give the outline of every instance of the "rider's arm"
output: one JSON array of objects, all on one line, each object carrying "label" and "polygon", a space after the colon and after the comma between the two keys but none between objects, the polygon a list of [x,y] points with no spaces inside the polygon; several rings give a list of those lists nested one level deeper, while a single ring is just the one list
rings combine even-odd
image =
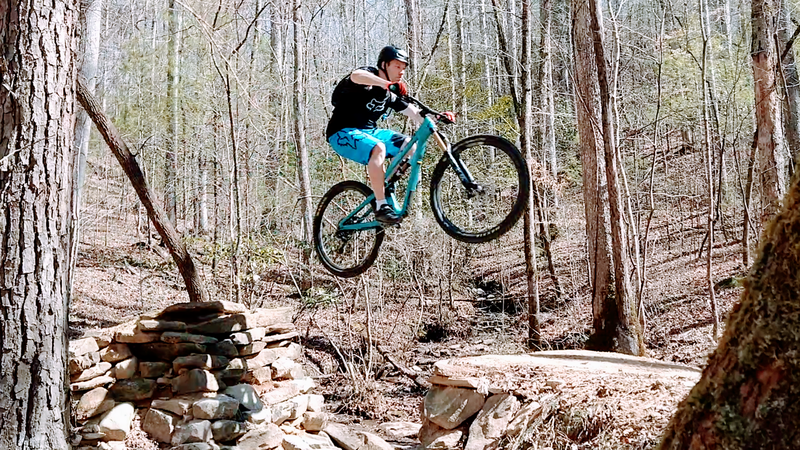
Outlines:
[{"label": "rider's arm", "polygon": [[365,70],[361,69],[356,69],[351,73],[350,78],[352,82],[360,85],[377,86],[388,90],[388,88],[391,82],[369,72]]},{"label": "rider's arm", "polygon": [[423,117],[421,116],[419,108],[412,104],[409,104],[407,108],[399,112],[409,118],[418,126],[423,122]]}]

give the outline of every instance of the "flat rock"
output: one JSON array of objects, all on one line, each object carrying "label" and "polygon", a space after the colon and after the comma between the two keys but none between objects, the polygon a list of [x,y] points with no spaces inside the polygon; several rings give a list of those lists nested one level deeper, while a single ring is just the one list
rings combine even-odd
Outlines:
[{"label": "flat rock", "polygon": [[212,434],[215,441],[220,442],[227,442],[234,441],[246,433],[246,423],[229,420],[219,420],[212,423]]},{"label": "flat rock", "polygon": [[215,377],[211,372],[201,369],[192,369],[180,375],[172,380],[172,392],[177,395],[195,392],[215,392],[219,390],[219,385]]},{"label": "flat rock", "polygon": [[236,358],[238,355],[238,350],[237,348],[230,339],[225,339],[215,344],[211,345],[207,345],[208,350],[207,353],[226,357],[230,359]]},{"label": "flat rock", "polygon": [[305,412],[303,415],[303,419],[302,424],[303,428],[308,431],[322,431],[327,426],[328,422],[328,415],[323,412]]},{"label": "flat rock", "polygon": [[247,311],[244,305],[236,303],[224,301],[215,301],[211,302],[193,302],[177,303],[166,308],[154,317],[163,320],[170,320],[204,316],[243,313]]},{"label": "flat rock", "polygon": [[171,445],[178,445],[186,443],[206,442],[212,439],[211,426],[211,422],[207,420],[192,420],[186,423],[178,425],[172,435]]},{"label": "flat rock", "polygon": [[192,407],[192,413],[195,418],[200,419],[207,419],[211,420],[224,419],[232,419],[236,414],[239,408],[239,402],[234,398],[224,395],[219,395],[215,397],[199,400],[194,403]]},{"label": "flat rock", "polygon": [[81,382],[89,380],[105,374],[110,370],[112,366],[111,363],[105,362],[103,361],[94,366],[88,368],[82,371],[70,380],[73,382]]},{"label": "flat rock", "polygon": [[74,375],[95,365],[100,362],[100,352],[92,352],[73,358],[69,359],[69,371],[70,375]]},{"label": "flat rock", "polygon": [[260,352],[265,349],[266,349],[267,345],[264,341],[256,341],[251,343],[237,347],[239,356],[248,356],[256,354]]},{"label": "flat rock", "polygon": [[265,331],[266,335],[271,335],[277,333],[281,334],[291,332],[297,329],[294,324],[290,322],[285,322],[283,323],[279,323],[275,324],[265,327]]},{"label": "flat rock", "polygon": [[496,447],[497,443],[505,434],[509,424],[516,414],[520,407],[519,402],[515,396],[506,393],[493,395],[487,399],[483,407],[470,426],[469,431],[469,436],[464,450],[481,450]]},{"label": "flat rock", "polygon": [[274,380],[291,379],[299,379],[305,377],[305,372],[301,365],[286,357],[282,357],[272,363],[272,377]]},{"label": "flat rock", "polygon": [[158,341],[160,337],[160,333],[156,332],[143,332],[138,327],[138,321],[134,320],[115,327],[114,340],[119,343],[138,344],[148,343]]},{"label": "flat rock", "polygon": [[425,450],[459,450],[463,448],[462,440],[464,440],[468,434],[468,427],[463,426],[453,429],[445,429],[433,423],[423,419],[423,424],[420,430],[419,436],[419,440]]},{"label": "flat rock", "polygon": [[269,343],[277,342],[282,341],[287,341],[299,337],[299,333],[295,331],[291,331],[293,332],[278,334],[274,334],[265,336],[262,340],[262,342]]},{"label": "flat rock", "polygon": [[152,398],[156,388],[156,382],[151,379],[138,378],[134,379],[128,379],[118,380],[111,386],[110,391],[113,397],[118,401],[124,401],[122,402],[144,400]]},{"label": "flat rock", "polygon": [[286,435],[282,443],[284,450],[338,450],[329,439],[324,438],[326,437],[305,433],[294,435]]},{"label": "flat rock", "polygon": [[69,358],[75,358],[86,354],[92,352],[96,352],[100,350],[95,339],[90,337],[84,338],[70,341],[68,345],[68,350]]},{"label": "flat rock", "polygon": [[224,334],[273,325],[280,323],[291,322],[293,308],[286,307],[270,309],[260,308],[250,312],[234,314],[213,319],[204,323],[189,326],[186,330],[193,333],[206,334]]},{"label": "flat rock", "polygon": [[118,362],[115,367],[113,376],[118,379],[128,379],[132,378],[135,374],[137,370],[138,366],[138,359],[134,356],[122,361]]},{"label": "flat rock", "polygon": [[125,360],[132,356],[130,349],[127,344],[121,343],[112,343],[103,349],[100,353],[100,358],[104,361],[114,363]]},{"label": "flat rock", "polygon": [[103,375],[83,382],[74,383],[70,384],[70,390],[74,392],[85,391],[95,389],[95,388],[107,385],[116,381],[116,379],[112,377],[107,375]]},{"label": "flat rock", "polygon": [[139,330],[146,332],[181,332],[185,331],[187,327],[186,323],[178,321],[171,321],[152,319],[139,319],[138,326]]},{"label": "flat rock", "polygon": [[80,399],[73,413],[74,417],[81,422],[90,418],[106,412],[112,409],[115,405],[115,401],[108,391],[108,390],[102,387],[98,387],[84,394]]},{"label": "flat rock", "polygon": [[533,401],[521,407],[506,429],[506,435],[513,437],[518,435],[527,429],[529,423],[533,419],[539,416],[543,408],[539,402]]},{"label": "flat rock", "polygon": [[317,385],[315,381],[310,377],[306,377],[297,379],[276,382],[280,386],[286,385],[295,387],[302,393],[308,393],[312,391]]},{"label": "flat rock", "polygon": [[178,416],[185,416],[191,412],[194,402],[206,398],[212,398],[216,396],[216,393],[192,393],[178,396],[170,399],[155,399],[151,402],[150,407],[170,412]]},{"label": "flat rock", "polygon": [[466,389],[447,386],[445,387],[434,385],[428,392],[424,400],[423,414],[425,418],[438,425],[446,429],[453,429],[457,427],[470,417],[480,411],[485,402],[485,398],[483,394],[471,389]]},{"label": "flat rock", "polygon": [[225,389],[224,393],[229,396],[235,398],[244,409],[257,411],[262,409],[264,406],[262,401],[255,389],[251,385],[245,384],[238,384],[240,385],[230,386]]},{"label": "flat rock", "polygon": [[247,358],[248,367],[253,368],[264,367],[273,363],[280,358],[287,358],[291,360],[299,360],[302,355],[302,348],[297,344],[293,343],[286,347],[267,348],[259,352],[256,356]]},{"label": "flat rock", "polygon": [[162,410],[151,408],[147,411],[141,426],[143,431],[147,433],[154,439],[160,442],[167,443],[171,443],[171,438],[179,419],[175,416]]},{"label": "flat rock", "polygon": [[171,344],[178,343],[193,343],[205,345],[212,345],[219,342],[218,338],[196,334],[173,331],[167,331],[162,333],[160,339],[163,342]]},{"label": "flat rock", "polygon": [[135,413],[135,406],[131,403],[120,403],[105,414],[99,423],[99,431],[104,434],[104,439],[111,441],[124,441],[130,431],[131,424]]},{"label": "flat rock", "polygon": [[172,368],[172,364],[167,362],[148,362],[140,362],[138,368],[140,375],[144,378],[158,378],[164,375]]},{"label": "flat rock", "polygon": [[265,367],[261,367],[250,370],[247,371],[243,377],[244,381],[250,384],[263,385],[267,384],[271,382],[271,374],[272,372],[271,367],[267,366]]},{"label": "flat rock", "polygon": [[239,440],[237,444],[240,450],[255,450],[272,449],[281,446],[286,434],[275,424],[269,423],[270,424],[261,425],[256,428],[245,433]]},{"label": "flat rock", "polygon": [[251,329],[238,332],[232,333],[230,337],[231,341],[236,345],[246,345],[256,341],[260,341],[265,337],[266,333],[266,328],[261,327]]},{"label": "flat rock", "polygon": [[228,365],[229,361],[227,358],[215,355],[203,354],[192,354],[192,355],[176,357],[173,361],[173,369],[176,373],[180,373],[185,369],[199,368],[208,370],[221,368]]},{"label": "flat rock", "polygon": [[336,423],[329,423],[323,430],[334,442],[337,445],[345,450],[359,450],[363,443],[362,439],[353,431],[345,425]]},{"label": "flat rock", "polygon": [[384,422],[377,427],[391,439],[398,440],[403,438],[414,437],[418,436],[422,425],[418,423],[406,422],[401,422]]},{"label": "flat rock", "polygon": [[170,344],[162,342],[154,342],[135,346],[132,350],[141,360],[155,361],[154,360],[171,362],[176,358],[193,354],[204,354],[208,352],[206,346],[194,343],[180,343]]},{"label": "flat rock", "polygon": [[300,394],[299,389],[293,385],[285,385],[264,393],[261,396],[262,402],[270,406],[286,401]]},{"label": "flat rock", "polygon": [[362,440],[363,443],[359,450],[394,450],[394,447],[387,442],[382,438],[370,432],[361,431],[357,433]]}]

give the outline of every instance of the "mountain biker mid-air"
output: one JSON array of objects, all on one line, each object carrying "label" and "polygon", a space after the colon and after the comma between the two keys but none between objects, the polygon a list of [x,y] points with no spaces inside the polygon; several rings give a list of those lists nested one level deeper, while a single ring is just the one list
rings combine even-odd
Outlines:
[{"label": "mountain biker mid-air", "polygon": [[[408,88],[402,80],[408,63],[408,56],[406,52],[390,44],[380,51],[376,67],[366,66],[355,69],[338,83],[332,95],[334,109],[326,130],[327,140],[336,153],[359,164],[366,165],[370,183],[376,199],[375,217],[382,225],[398,224],[402,219],[386,201],[383,184],[385,174],[384,163],[387,156],[394,157],[410,138],[393,130],[377,128],[376,121],[385,116],[390,108],[408,117],[418,126],[422,123],[423,119],[418,108],[401,97],[407,95]],[[443,112],[450,121],[455,121],[455,115],[451,112]]]}]

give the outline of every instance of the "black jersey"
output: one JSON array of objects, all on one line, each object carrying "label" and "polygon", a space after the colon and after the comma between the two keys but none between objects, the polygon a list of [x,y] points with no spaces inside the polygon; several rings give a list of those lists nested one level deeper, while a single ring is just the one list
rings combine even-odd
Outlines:
[{"label": "black jersey", "polygon": [[[396,111],[403,111],[408,107],[408,103],[400,98],[395,94],[381,87],[356,84],[352,81],[349,74],[337,84],[332,97],[334,109],[326,130],[326,138],[330,138],[335,133],[346,128],[371,129],[376,128],[376,123],[387,111],[389,107]],[[362,67],[356,70],[367,71],[375,75],[380,74],[376,67]]]}]

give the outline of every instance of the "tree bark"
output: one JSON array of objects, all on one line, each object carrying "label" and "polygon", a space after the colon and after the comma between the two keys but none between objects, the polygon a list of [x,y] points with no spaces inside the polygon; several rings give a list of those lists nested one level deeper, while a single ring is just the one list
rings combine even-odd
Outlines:
[{"label": "tree bark", "polygon": [[613,278],[611,248],[611,239],[609,229],[608,194],[605,173],[605,162],[602,156],[602,136],[599,129],[594,125],[600,122],[597,100],[599,92],[596,80],[593,45],[590,33],[590,16],[588,10],[588,0],[572,0],[572,34],[575,65],[574,69],[577,125],[582,172],[583,189],[589,262],[594,331],[590,342],[596,342],[595,348],[607,348],[614,332],[613,323],[605,318],[616,316],[616,309],[613,300]]},{"label": "tree bark", "polygon": [[177,226],[177,205],[176,196],[177,174],[177,156],[179,140],[180,119],[178,86],[179,82],[179,49],[180,21],[175,0],[169,0],[169,30],[167,88],[169,100],[169,106],[167,112],[169,127],[169,133],[167,141],[167,149],[165,157],[165,206],[168,220]]},{"label": "tree bark", "polygon": [[[602,19],[593,0],[572,0],[573,46],[575,56],[576,107],[580,140],[590,266],[594,329],[589,345],[593,348],[640,355],[644,351],[641,329],[637,314],[635,298],[631,293],[625,237],[621,217],[621,200],[617,180],[613,125],[610,121],[608,84],[605,74],[602,32]],[[598,111],[597,98],[602,98],[601,106],[603,114]],[[602,120],[602,131],[595,126]]]},{"label": "tree bark", "polygon": [[306,264],[310,259],[310,253],[312,238],[312,198],[310,182],[308,149],[306,144],[305,133],[306,115],[304,97],[304,78],[303,61],[304,49],[301,28],[302,24],[301,5],[299,0],[294,0],[293,5],[294,40],[294,97],[293,95],[295,140],[299,160],[298,175],[300,185],[301,207],[303,222],[303,239],[309,244],[304,251],[304,257]]},{"label": "tree bark", "polygon": [[800,401],[800,359],[797,354],[800,343],[800,278],[797,273],[800,262],[800,178],[795,174],[792,185],[783,201],[782,207],[765,230],[763,244],[746,280],[740,303],[733,308],[718,347],[711,356],[700,381],[680,404],[664,435],[659,449],[795,449],[800,438]]},{"label": "tree bark", "polygon": [[764,217],[769,217],[777,211],[779,201],[784,191],[785,179],[784,156],[785,146],[780,107],[776,83],[776,69],[779,55],[775,45],[776,22],[779,12],[777,0],[752,0],[752,39],[751,56],[753,64],[755,97],[755,108],[756,126],[758,133],[758,156],[759,168],[757,172],[762,174],[764,202],[767,206]]},{"label": "tree bark", "polygon": [[782,96],[784,105],[783,120],[786,142],[791,160],[789,168],[791,174],[800,156],[800,78],[798,74],[794,53],[790,39],[791,13],[788,1],[781,1],[780,20],[777,32],[779,46],[777,50],[785,55],[778,67],[783,75],[785,90],[786,95]]},{"label": "tree bark", "polygon": [[107,144],[115,156],[130,180],[140,200],[145,207],[152,222],[172,256],[184,280],[190,300],[195,302],[208,300],[208,295],[203,281],[195,266],[191,256],[172,223],[166,218],[166,214],[162,206],[158,204],[148,186],[141,169],[114,125],[104,113],[95,99],[88,91],[82,80],[77,81],[77,99],[92,119]]},{"label": "tree bark", "polygon": [[0,4],[0,37],[4,54],[0,61],[0,201],[3,207],[0,222],[3,237],[0,249],[0,409],[0,448],[21,450],[68,449],[69,399],[67,386],[68,260],[72,215],[75,109],[75,93],[78,9],[74,2],[29,0]]},{"label": "tree bark", "polygon": [[[534,161],[532,147],[532,106],[531,51],[530,20],[530,0],[522,0],[521,11],[522,16],[521,29],[521,59],[522,71],[520,79],[520,88],[522,92],[522,110],[518,116],[518,120],[520,128],[520,143],[528,165],[529,172],[533,174],[532,165]],[[540,303],[538,287],[538,268],[536,258],[534,222],[534,203],[529,201],[524,214],[524,254],[526,269],[526,279],[528,298],[528,323],[529,327],[528,340],[528,347],[532,349],[541,349],[540,322]],[[534,189],[532,176],[528,187],[530,190]]]},{"label": "tree bark", "polygon": [[714,220],[715,203],[714,198],[713,159],[712,137],[709,114],[709,88],[706,84],[709,60],[708,56],[709,50],[708,45],[710,37],[709,15],[707,4],[704,0],[700,0],[700,13],[703,43],[702,44],[701,77],[703,92],[703,103],[702,107],[703,115],[704,139],[706,154],[705,168],[708,194],[707,228],[708,238],[708,243],[706,259],[706,280],[712,317],[712,333],[715,340],[719,335],[719,316],[717,310],[717,303],[715,295],[712,270],[713,266]]}]

